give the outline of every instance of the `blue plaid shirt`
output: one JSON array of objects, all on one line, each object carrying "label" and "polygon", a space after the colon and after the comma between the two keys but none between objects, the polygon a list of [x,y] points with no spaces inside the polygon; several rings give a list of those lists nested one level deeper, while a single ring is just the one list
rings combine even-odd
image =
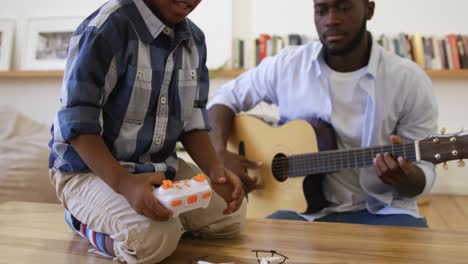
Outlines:
[{"label": "blue plaid shirt", "polygon": [[172,28],[165,26],[141,0],[114,0],[108,2],[86,19],[78,28],[71,37],[62,90],[61,105],[52,128],[51,152],[48,167],[65,172],[85,172],[90,170],[68,141],[79,134],[96,134],[101,135],[114,157],[131,172],[138,173],[159,171],[166,173],[166,177],[173,178],[177,169],[176,142],[186,133],[193,130],[209,129],[206,108],[209,86],[208,71],[206,67],[206,46],[203,32],[188,19]]}]

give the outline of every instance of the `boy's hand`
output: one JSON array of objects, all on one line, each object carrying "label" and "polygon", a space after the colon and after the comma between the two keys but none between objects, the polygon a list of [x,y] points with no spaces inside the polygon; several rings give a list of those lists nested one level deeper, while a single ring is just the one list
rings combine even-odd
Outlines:
[{"label": "boy's hand", "polygon": [[172,212],[164,207],[153,195],[154,185],[160,185],[165,178],[164,173],[143,173],[141,174],[130,174],[121,180],[119,186],[119,193],[124,196],[135,211],[139,214],[147,217],[156,221],[167,221],[172,214]]},{"label": "boy's hand", "polygon": [[236,212],[240,207],[244,198],[244,192],[243,188],[242,183],[238,176],[231,171],[223,167],[219,167],[219,168],[211,170],[210,175],[212,181],[213,188],[217,194],[221,196],[227,203],[227,208],[222,212],[225,214],[230,214]]},{"label": "boy's hand", "polygon": [[222,152],[218,153],[223,162],[225,166],[239,177],[244,185],[245,192],[249,193],[250,192],[258,187],[259,181],[258,177],[252,177],[247,174],[247,169],[256,169],[260,168],[263,164],[262,162],[249,160],[243,156],[236,154],[226,150]]}]

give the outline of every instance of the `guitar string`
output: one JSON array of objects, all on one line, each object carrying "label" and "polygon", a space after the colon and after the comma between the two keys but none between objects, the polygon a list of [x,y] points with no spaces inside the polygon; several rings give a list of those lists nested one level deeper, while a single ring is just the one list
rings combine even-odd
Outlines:
[{"label": "guitar string", "polygon": [[[412,160],[416,160],[416,155],[414,147],[414,143],[408,143],[406,144],[402,144],[386,146],[381,146],[369,147],[361,149],[350,149],[336,150],[321,152],[299,154],[287,157],[282,157],[275,159],[275,164],[271,167],[277,172],[281,170],[283,174],[286,171],[291,171],[292,173],[301,171],[285,169],[283,164],[279,163],[292,159],[295,162],[301,164],[293,166],[298,167],[305,166],[310,167],[310,164],[302,164],[301,161],[309,161],[310,159],[314,159],[321,163],[330,162],[331,158],[323,158],[326,156],[335,156],[333,160],[336,166],[336,160],[340,160],[341,164],[343,159],[347,160],[348,165],[354,163],[354,166],[345,166],[348,168],[356,168],[356,163],[358,168],[367,165],[366,162],[361,160],[359,156],[358,162],[349,162],[349,158],[353,158],[357,155],[366,154],[365,152],[370,152],[374,155],[373,150],[377,150],[375,154],[389,152],[393,153],[396,156],[405,156],[406,148],[410,148],[407,150],[415,153],[411,155],[406,155],[406,158]],[[335,170],[335,165],[332,170],[330,166],[318,164],[320,165],[315,167],[321,170],[326,169],[326,171]],[[419,145],[433,145],[433,142],[419,142]],[[425,159],[422,155],[420,159]],[[370,161],[370,157],[368,157],[368,161]]]},{"label": "guitar string", "polygon": [[[375,157],[374,152],[379,153],[391,152],[396,156],[406,156],[406,159],[415,160],[415,153],[410,155],[406,155],[406,148],[412,147],[410,151],[415,152],[413,148],[414,144],[404,144],[406,145],[372,147],[361,149],[336,150],[328,152],[321,152],[295,155],[288,157],[282,157],[275,159],[275,162],[271,168],[277,173],[283,174],[286,172],[292,173],[292,174],[304,171],[304,169],[314,170],[320,172],[324,170],[329,171],[337,170],[347,168],[359,168],[373,165],[371,162],[371,157]],[[285,166],[284,161],[288,161],[289,166]],[[357,155],[362,156],[357,159],[355,158]],[[343,166],[343,159],[346,164],[346,166]],[[364,154],[370,154],[374,156],[367,156]],[[298,169],[290,169],[290,167],[293,167]],[[349,159],[354,158],[354,162]],[[323,163],[328,162],[328,165]]]},{"label": "guitar string", "polygon": [[[279,164],[275,163],[271,168],[276,171],[281,170],[286,170],[291,171],[290,167],[299,168],[313,168],[309,170],[336,170],[350,168],[360,168],[374,164],[371,160],[355,162],[351,163],[348,162],[347,164],[338,166],[337,162],[331,165],[323,165],[324,161],[323,160],[320,162],[290,162],[286,164]],[[409,159],[414,161],[415,157],[414,155],[407,156],[408,161]]]},{"label": "guitar string", "polygon": [[[341,158],[353,158],[357,155],[363,155],[363,153],[370,152],[370,154],[374,154],[374,149],[376,154],[380,154],[388,152],[392,152],[396,153],[400,151],[405,152],[408,146],[393,148],[393,151],[385,151],[385,149],[390,147],[382,147],[359,149],[351,150],[353,149],[347,150],[337,150],[321,152],[311,153],[300,154],[283,157],[276,158],[275,160],[288,160],[293,159],[297,160],[306,159],[308,160],[315,157],[324,156],[338,156]],[[413,149],[408,151],[414,151]]]},{"label": "guitar string", "polygon": [[[389,152],[382,148],[379,152],[375,149],[371,151],[370,150],[350,151],[344,150],[340,151],[322,152],[294,155],[286,157],[279,157],[273,160],[281,162],[287,160],[292,160],[296,161],[307,160],[307,161],[311,160],[332,159],[336,160],[338,159],[348,161],[353,158],[359,155],[359,161],[363,157],[367,159],[372,159],[378,154]],[[405,155],[406,149],[402,148],[394,148],[392,152],[393,156],[409,156]],[[413,150],[409,150],[412,152],[415,152]]]},{"label": "guitar string", "polygon": [[[273,170],[275,174],[279,176],[284,175],[298,175],[313,174],[324,173],[342,170],[343,169],[354,169],[368,167],[372,166],[372,162],[358,162],[357,164],[350,166],[344,166],[340,168],[335,167],[321,166],[315,166],[308,164],[303,164],[297,165],[297,164],[290,166],[273,166],[272,170]],[[293,169],[289,168],[293,166]],[[303,172],[308,171],[310,172]]]},{"label": "guitar string", "polygon": [[[344,169],[354,169],[367,167],[371,167],[373,163],[369,161],[365,162],[360,162],[352,164],[349,164],[349,166],[334,166],[320,165],[316,166],[315,164],[293,164],[289,166],[282,165],[272,166],[272,170],[273,170],[275,174],[282,175],[294,175],[313,174],[330,172],[337,171]],[[413,159],[416,157],[406,157],[409,159]],[[304,171],[309,171],[311,172],[304,173]],[[293,167],[293,169],[290,168]]]},{"label": "guitar string", "polygon": [[[386,152],[382,152],[375,153],[357,153],[351,154],[340,152],[342,153],[322,153],[314,155],[314,154],[303,155],[299,156],[300,155],[295,155],[287,157],[278,157],[273,160],[279,162],[288,161],[303,161],[303,160],[307,161],[314,160],[319,162],[323,161],[334,160],[344,161],[349,162],[351,158],[358,156],[357,158],[360,162],[364,159],[369,160],[375,158],[376,154],[381,154]],[[393,152],[394,156],[400,156],[407,157],[410,155],[406,155],[401,151],[398,150]],[[416,155],[417,154],[412,152],[408,154]]]}]

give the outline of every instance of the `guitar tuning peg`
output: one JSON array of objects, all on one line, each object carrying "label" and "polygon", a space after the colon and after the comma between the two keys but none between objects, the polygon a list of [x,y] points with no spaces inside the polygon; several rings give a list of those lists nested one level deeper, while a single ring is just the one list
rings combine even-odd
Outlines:
[{"label": "guitar tuning peg", "polygon": [[448,166],[447,162],[444,162],[443,167],[445,170],[448,170]]},{"label": "guitar tuning peg", "polygon": [[440,132],[443,136],[446,132],[446,128],[444,126],[443,128],[441,128]]},{"label": "guitar tuning peg", "polygon": [[458,167],[465,167],[465,162],[463,160],[459,160],[458,163]]}]

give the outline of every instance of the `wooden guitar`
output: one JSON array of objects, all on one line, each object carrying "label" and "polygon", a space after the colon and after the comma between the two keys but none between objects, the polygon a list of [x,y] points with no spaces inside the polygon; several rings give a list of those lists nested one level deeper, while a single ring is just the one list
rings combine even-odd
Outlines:
[{"label": "wooden guitar", "polygon": [[308,122],[301,120],[295,120],[278,127],[272,127],[256,117],[248,115],[237,115],[234,120],[231,134],[228,140],[228,149],[233,152],[244,155],[249,159],[264,162],[262,168],[256,171],[249,171],[249,174],[256,174],[261,178],[260,187],[249,194],[249,203],[246,215],[251,218],[263,218],[279,209],[287,209],[304,212],[307,206],[302,189],[303,180],[302,176],[334,172],[349,168],[362,168],[372,166],[372,161],[376,154],[389,152],[395,156],[402,156],[411,161],[424,160],[437,164],[451,160],[461,160],[468,157],[468,133],[434,135],[422,140],[407,144],[392,145],[343,150],[318,151],[318,143],[315,130]]}]

